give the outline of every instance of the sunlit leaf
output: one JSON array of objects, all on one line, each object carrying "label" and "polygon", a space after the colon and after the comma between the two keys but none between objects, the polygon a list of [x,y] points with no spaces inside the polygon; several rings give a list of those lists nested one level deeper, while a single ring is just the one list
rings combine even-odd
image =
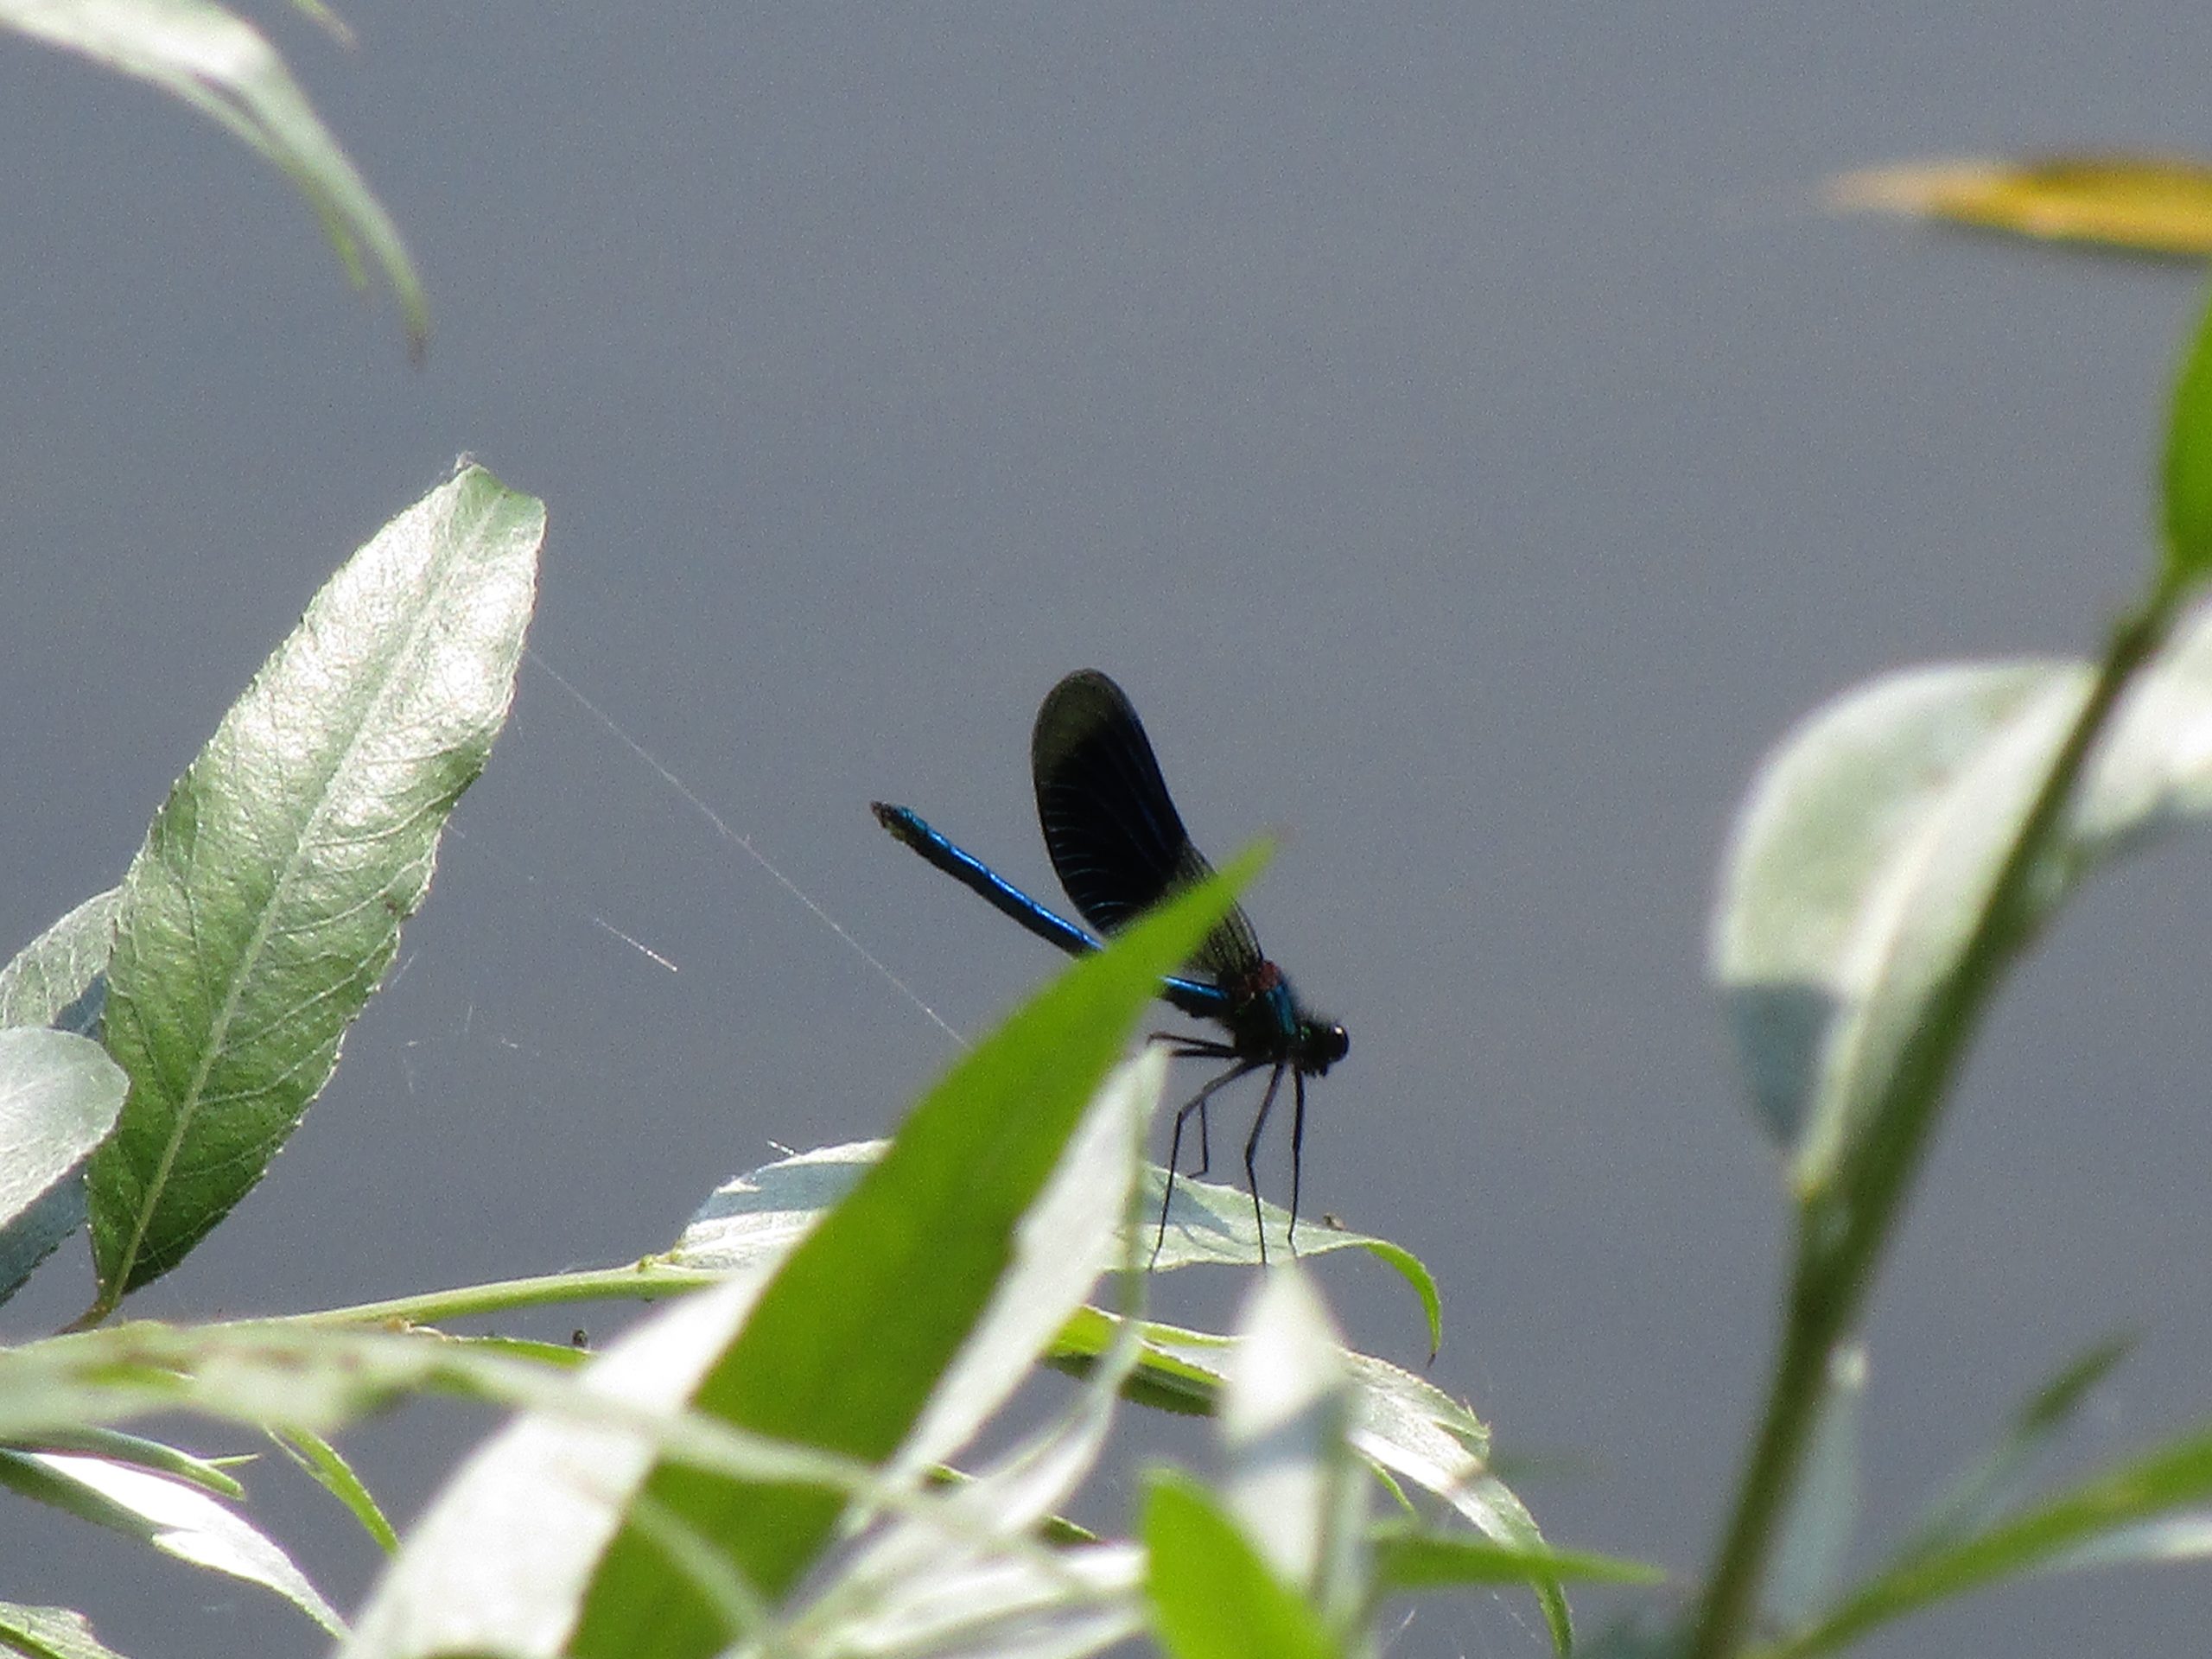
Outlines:
[{"label": "sunlit leaf", "polygon": [[1157,1109],[1167,1067],[1166,1055],[1150,1046],[1135,1058],[1109,1073],[1043,1190],[1017,1224],[1014,1257],[983,1313],[950,1366],[943,1371],[924,1411],[899,1449],[894,1466],[914,1477],[957,1452],[1035,1372],[1037,1362],[1124,1249],[1123,1224],[1134,1200],[1143,1134]]},{"label": "sunlit leaf", "polygon": [[[1411,1373],[1370,1357],[1348,1351],[1344,1357],[1354,1389],[1350,1444],[1379,1470],[1443,1501],[1485,1536],[1512,1548],[1545,1548],[1541,1533],[1519,1497],[1488,1469],[1489,1431],[1466,1407]],[[1134,1400],[1180,1412],[1205,1415],[1217,1410],[1235,1338],[1147,1322],[1139,1365],[1124,1390]],[[1078,1371],[1111,1343],[1117,1323],[1113,1316],[1091,1308],[1069,1324],[1054,1351],[1055,1362]],[[1540,1601],[1555,1646],[1564,1654],[1573,1640],[1567,1606],[1554,1584],[1539,1588]]]},{"label": "sunlit leaf", "polygon": [[304,194],[356,286],[366,285],[365,252],[397,296],[411,349],[419,353],[427,337],[428,318],[422,287],[397,229],[265,38],[245,20],[207,0],[0,0],[0,24],[154,85],[213,120],[283,171]]},{"label": "sunlit leaf", "polygon": [[96,1042],[68,1033],[33,1027],[0,1027],[0,1301],[13,1294],[32,1272],[84,1219],[83,1173],[86,1161],[113,1128],[127,1088],[127,1078]]},{"label": "sunlit leaf", "polygon": [[1242,1531],[1284,1582],[1301,1589],[1332,1630],[1349,1632],[1369,1598],[1364,1532],[1368,1479],[1348,1440],[1354,1392],[1339,1334],[1309,1280],[1294,1264],[1262,1275],[1250,1295],[1230,1359],[1219,1419],[1225,1459],[1224,1497]]},{"label": "sunlit leaf", "polygon": [[1332,1637],[1318,1611],[1275,1574],[1262,1554],[1203,1487],[1179,1475],[1156,1476],[1147,1491],[1143,1531],[1148,1564],[1147,1586],[1155,1635],[1173,1659],[1343,1659],[1344,1650]]},{"label": "sunlit leaf", "polygon": [[2056,156],[2021,162],[1969,160],[1904,164],[1856,172],[1836,180],[1831,199],[1840,207],[1937,219],[2040,238],[2079,241],[2167,255],[2212,253],[2212,167],[2188,158],[2115,156]]},{"label": "sunlit leaf", "polygon": [[388,1554],[397,1549],[399,1537],[371,1492],[342,1455],[327,1440],[307,1430],[295,1427],[270,1429],[270,1436],[292,1460],[339,1501],[377,1544]]},{"label": "sunlit leaf", "polygon": [[481,769],[505,715],[532,600],[543,508],[471,466],[391,523],[333,576],[171,792],[125,880],[110,977],[105,1039],[132,1080],[121,1122],[88,1169],[92,1243],[101,1282],[100,1308],[173,1267],[257,1182],[334,1066],[340,1043],[395,952],[401,923],[424,899],[446,816]]},{"label": "sunlit leaf", "polygon": [[0,1646],[33,1659],[123,1659],[93,1636],[89,1622],[80,1614],[70,1609],[0,1602]]},{"label": "sunlit leaf", "polygon": [[[60,918],[0,970],[0,1027],[21,1026],[42,1027],[62,1023],[64,1014],[86,996],[105,969],[112,946],[120,888],[112,888],[87,899]],[[72,1023],[66,1027],[88,1035],[88,1023]]]},{"label": "sunlit leaf", "polygon": [[[817,1446],[869,1461],[890,1457],[913,1430],[949,1364],[976,1329],[1014,1259],[1020,1217],[1033,1205],[1107,1071],[1119,1057],[1164,974],[1186,958],[1228,899],[1226,886],[1211,882],[1147,915],[1102,952],[1077,962],[960,1062],[911,1114],[887,1154],[784,1261],[741,1333],[696,1392],[695,1408],[760,1434]],[[772,1602],[823,1549],[846,1503],[841,1492],[792,1486],[760,1488],[671,1467],[656,1471],[645,1491],[662,1510],[723,1550],[740,1577]],[[719,1615],[652,1543],[628,1531],[607,1552],[576,1636],[577,1647],[651,1659],[716,1652],[730,1637]],[[1233,866],[1230,880],[1247,879],[1256,863],[1249,857]]]},{"label": "sunlit leaf", "polygon": [[[1980,919],[1999,867],[2088,691],[2091,671],[2084,663],[2020,661],[1923,668],[1885,677],[1847,694],[1806,721],[1766,762],[1738,817],[1713,922],[1711,958],[1763,1121],[1793,1153],[1800,1193],[1820,1191],[1828,1180]],[[2046,916],[2089,867],[2162,830],[2203,816],[2212,798],[2212,613],[2192,613],[2131,689],[2081,782],[2069,817],[2037,877],[2031,900]]]},{"label": "sunlit leaf", "polygon": [[[571,1415],[538,1414],[522,1418],[479,1449],[458,1471],[410,1532],[359,1615],[344,1659],[473,1651],[550,1656],[562,1650],[590,1579],[654,1463],[654,1444],[623,1428]],[[725,1350],[756,1303],[766,1275],[754,1272],[667,1309],[637,1325],[586,1367],[580,1385],[589,1393],[640,1409],[673,1413]]]},{"label": "sunlit leaf", "polygon": [[[695,1214],[666,1260],[677,1265],[720,1271],[779,1256],[855,1184],[886,1142],[864,1141],[797,1154],[723,1184]],[[1256,1265],[1262,1257],[1251,1198],[1243,1189],[1179,1175],[1174,1181],[1164,1240],[1156,1231],[1166,1171],[1151,1165],[1145,1174],[1148,1194],[1140,1223],[1145,1261],[1154,1272],[1198,1264]],[[1433,1278],[1418,1257],[1395,1244],[1308,1217],[1297,1233],[1295,1255],[1311,1257],[1353,1248],[1372,1254],[1402,1275],[1421,1301],[1432,1352],[1441,1338],[1440,1299]],[[1287,1211],[1262,1201],[1272,1252],[1289,1257]]]},{"label": "sunlit leaf", "polygon": [[[1145,1240],[1151,1268],[1157,1272],[1202,1262],[1256,1266],[1262,1260],[1260,1235],[1251,1196],[1241,1187],[1176,1175],[1166,1210],[1166,1228]],[[1348,1249],[1365,1250],[1395,1270],[1413,1289],[1421,1302],[1432,1355],[1441,1341],[1440,1297],[1430,1271],[1414,1253],[1387,1241],[1354,1231],[1326,1218],[1304,1217],[1292,1240],[1288,1211],[1263,1199],[1260,1206],[1266,1227],[1270,1260],[1318,1256]],[[1152,1191],[1146,1212],[1155,1230],[1160,1212],[1160,1191],[1167,1173],[1155,1166],[1147,1174]],[[1148,1254],[1156,1238],[1157,1254]]]},{"label": "sunlit leaf", "polygon": [[126,1464],[191,1484],[218,1497],[235,1501],[245,1498],[245,1489],[237,1479],[216,1464],[167,1443],[109,1427],[90,1425],[42,1433],[35,1449],[39,1451],[74,1452],[113,1464]]},{"label": "sunlit leaf", "polygon": [[[904,1658],[987,1653],[997,1659],[1074,1659],[1127,1639],[1141,1627],[1141,1554],[1126,1544],[1104,1544],[1057,1525],[1052,1513],[1093,1467],[1105,1443],[1119,1391],[1139,1356],[1135,1330],[1126,1326],[1068,1406],[1044,1428],[957,1484],[939,1504],[909,1513],[887,1526],[760,1644],[764,1649],[796,1655],[895,1654]],[[1143,1123],[1154,1102],[1124,1122],[1121,1172],[1103,1182],[1086,1155],[1073,1155],[1055,1180],[1096,1182],[1133,1199]],[[1049,1217],[1050,1199],[1031,1216],[1029,1232],[1045,1244],[1060,1222]],[[1156,1053],[1147,1061],[1144,1090],[1155,1095],[1160,1067]],[[1133,1255],[1125,1286],[1141,1286]]]},{"label": "sunlit leaf", "polygon": [[2087,689],[2087,671],[2044,663],[1912,671],[1852,693],[1812,716],[1764,766],[1737,822],[1714,921],[1712,959],[1764,1120],[1794,1148],[1800,1193],[1824,1186],[1889,1080],[1897,1058],[1973,933],[2005,855]]},{"label": "sunlit leaf", "polygon": [[104,1527],[136,1537],[181,1560],[260,1586],[284,1598],[334,1635],[345,1630],[337,1615],[280,1547],[223,1503],[195,1487],[136,1468],[78,1455],[0,1450],[0,1484]]},{"label": "sunlit leaf", "polygon": [[35,1027],[0,1028],[0,1225],[12,1221],[51,1187],[80,1166],[109,1133],[122,1106],[128,1079],[96,1043],[72,1033]]}]

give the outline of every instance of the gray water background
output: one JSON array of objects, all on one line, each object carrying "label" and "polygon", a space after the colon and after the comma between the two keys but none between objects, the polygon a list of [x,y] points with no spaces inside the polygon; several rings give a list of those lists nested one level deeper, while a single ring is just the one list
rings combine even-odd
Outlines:
[{"label": "gray water background", "polygon": [[[267,20],[420,257],[436,327],[426,365],[408,366],[391,308],[352,299],[302,203],[232,142],[157,96],[14,39],[0,41],[0,673],[9,781],[0,940],[19,942],[121,872],[167,785],[334,565],[468,450],[552,510],[536,647],[957,1027],[980,1031],[1056,962],[881,836],[864,804],[901,798],[1048,893],[1025,768],[1035,701],[1068,668],[1108,668],[1144,710],[1188,822],[1217,852],[1272,830],[1285,840],[1251,906],[1268,947],[1353,1034],[1351,1058],[1316,1091],[1308,1203],[1419,1250],[1444,1283],[1448,1339],[1430,1376],[1484,1413],[1551,1535],[1696,1571],[1707,1556],[1764,1376],[1785,1232],[1775,1161],[1745,1109],[1700,954],[1721,836],[1759,754],[1817,702],[1878,671],[1941,657],[2089,651],[2146,559],[2150,471],[2173,355],[2199,304],[2197,268],[2070,255],[1819,211],[1823,177],[1894,158],[2052,148],[2201,149],[2207,20],[2160,6],[833,7],[637,11],[492,4],[351,7],[352,53],[287,13]],[[944,1036],[805,909],[706,826],[536,667],[524,668],[516,716],[334,1083],[261,1189],[136,1312],[185,1318],[284,1311],[627,1257],[663,1244],[714,1180],[794,1147],[880,1133],[950,1057]],[[2097,881],[1999,1007],[1878,1301],[1867,1433],[1868,1537],[1878,1543],[2063,1357],[2119,1327],[2145,1337],[2078,1443],[2085,1467],[2207,1413],[2206,849],[2187,842]],[[315,1652],[314,1633],[259,1597],[14,1504],[0,1511],[10,1598],[73,1602],[132,1655]],[[2197,1654],[2212,1604],[2200,1569],[2013,1588],[1885,1636],[1878,1655]],[[266,1471],[257,1510],[347,1604],[375,1563],[325,1499]],[[482,1419],[433,1411],[349,1441],[404,1518]],[[1480,1596],[1421,1603],[1393,1655],[1540,1652],[1525,1607]],[[1326,1281],[1362,1344],[1419,1363],[1411,1304],[1380,1269],[1336,1264]],[[30,1335],[83,1305],[71,1262],[0,1317]],[[1228,1318],[1237,1280],[1163,1286],[1170,1312]],[[1204,1436],[1146,1426],[1141,1444],[1203,1459]],[[1095,1500],[1109,1522],[1133,1491],[1126,1464]]]}]

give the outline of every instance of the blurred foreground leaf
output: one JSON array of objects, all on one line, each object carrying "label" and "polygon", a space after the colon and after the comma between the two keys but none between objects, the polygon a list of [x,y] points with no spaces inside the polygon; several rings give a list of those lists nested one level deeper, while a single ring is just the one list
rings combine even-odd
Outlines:
[{"label": "blurred foreground leaf", "polygon": [[1371,1599],[1365,1524],[1371,1484],[1348,1440],[1355,1395],[1340,1334],[1306,1274],[1294,1264],[1260,1275],[1242,1314],[1218,1420],[1224,1459],[1224,1498],[1242,1531],[1282,1581],[1300,1590],[1331,1631],[1349,1642]]},{"label": "blurred foreground leaf", "polygon": [[[1547,1548],[1534,1518],[1516,1494],[1488,1469],[1490,1432],[1468,1408],[1411,1373],[1370,1357],[1347,1351],[1344,1360],[1351,1387],[1349,1444],[1387,1477],[1436,1496],[1484,1536],[1514,1549],[1540,1550]],[[1217,1409],[1236,1339],[1147,1321],[1138,1364],[1124,1390],[1135,1400],[1192,1414],[1210,1414]],[[1091,1308],[1071,1322],[1052,1352],[1054,1363],[1078,1372],[1110,1347],[1120,1322],[1116,1317]],[[1555,1583],[1539,1586],[1539,1597],[1555,1647],[1566,1653],[1573,1642],[1567,1606]]]},{"label": "blurred foreground leaf", "polygon": [[[1229,874],[1144,916],[1103,952],[1076,963],[966,1057],[914,1109],[882,1159],[782,1262],[738,1335],[692,1396],[694,1408],[753,1433],[875,1462],[890,1457],[911,1434],[1015,1261],[1019,1228],[1165,974],[1187,957],[1256,862],[1248,855]],[[814,1486],[747,1484],[669,1465],[653,1473],[639,1499],[658,1518],[652,1530],[627,1526],[601,1562],[574,1641],[577,1651],[672,1659],[717,1652],[730,1638],[728,1613],[702,1592],[701,1575],[672,1557],[662,1540],[671,1524],[694,1535],[765,1602],[778,1601],[826,1546],[846,1503],[842,1493]],[[1094,1277],[1110,1257],[1103,1242],[1082,1266]]]},{"label": "blurred foreground leaf", "polygon": [[1457,1534],[1448,1535],[1401,1526],[1377,1529],[1373,1537],[1377,1581],[1386,1589],[1413,1590],[1452,1585],[1520,1584],[1540,1589],[1569,1580],[1637,1584],[1663,1582],[1664,1573],[1643,1562],[1580,1552],[1556,1552]]},{"label": "blurred foreground leaf", "polygon": [[397,298],[411,353],[419,356],[428,336],[428,315],[423,287],[397,228],[268,41],[251,23],[207,0],[0,0],[0,24],[156,86],[214,121],[284,173],[304,194],[356,288],[367,285],[366,261],[372,261]]},{"label": "blurred foreground leaf", "polygon": [[[1808,718],[1765,762],[1738,817],[1714,912],[1710,957],[1763,1123],[1793,1153],[1800,1196],[1821,1190],[1834,1174],[1980,918],[2001,861],[2088,695],[2094,672],[2082,662],[2021,660],[1915,668],[1853,690]],[[2212,609],[2187,616],[2130,688],[2087,766],[2054,847],[2035,874],[2030,898],[2037,918],[2046,917],[2090,868],[2130,846],[2212,810]]]},{"label": "blurred foreground leaf", "polygon": [[[2212,1432],[2200,1431],[2024,1510],[1974,1536],[1942,1543],[1898,1560],[1812,1626],[1757,1651],[1759,1659],[1805,1659],[1843,1647],[1870,1630],[1929,1605],[2031,1573],[2204,1554],[2212,1545],[2212,1529],[2201,1515],[2184,1508],[2212,1501]],[[2153,1524],[2164,1519],[2179,1522],[2179,1530]]]},{"label": "blurred foreground leaf", "polygon": [[122,1659],[93,1636],[88,1620],[70,1609],[0,1602],[0,1642],[11,1652],[31,1656],[33,1659]]},{"label": "blurred foreground leaf", "polygon": [[[847,1143],[796,1154],[723,1183],[692,1217],[673,1249],[659,1260],[681,1268],[721,1272],[779,1257],[856,1183],[887,1143],[877,1141]],[[1154,1272],[1200,1264],[1255,1266],[1262,1259],[1251,1198],[1243,1189],[1180,1175],[1175,1178],[1165,1238],[1155,1255],[1153,1246],[1166,1171],[1151,1165],[1146,1170],[1147,1195],[1139,1229],[1144,1260]],[[1440,1296],[1432,1274],[1414,1254],[1386,1240],[1309,1219],[1298,1235],[1296,1255],[1312,1257],[1348,1249],[1368,1251],[1402,1276],[1421,1301],[1432,1355],[1441,1339]],[[1288,1211],[1263,1201],[1262,1210],[1278,1255],[1287,1258]]]},{"label": "blurred foreground leaf", "polygon": [[345,1629],[336,1613],[280,1547],[226,1505],[196,1487],[137,1468],[74,1454],[0,1450],[0,1484],[85,1520],[145,1541],[181,1560],[263,1586],[284,1598],[334,1634]]},{"label": "blurred foreground leaf", "polygon": [[1260,1552],[1205,1489],[1184,1476],[1155,1476],[1147,1493],[1143,1529],[1154,1631],[1173,1659],[1344,1659],[1344,1651],[1332,1637],[1317,1611],[1275,1574]]},{"label": "blurred foreground leaf", "polygon": [[87,1160],[112,1129],[129,1081],[98,1044],[82,1036],[48,1028],[0,1027],[0,1301],[13,1294],[43,1258],[81,1224],[85,1216],[83,1171]]}]

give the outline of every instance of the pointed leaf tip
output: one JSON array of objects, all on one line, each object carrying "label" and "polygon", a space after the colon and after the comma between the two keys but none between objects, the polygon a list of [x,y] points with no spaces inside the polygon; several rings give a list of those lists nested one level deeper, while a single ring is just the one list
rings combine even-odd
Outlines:
[{"label": "pointed leaf tip", "polygon": [[2183,363],[2174,397],[2164,466],[2164,528],[2166,581],[2173,586],[2201,581],[2212,569],[2212,308],[2201,317]]}]

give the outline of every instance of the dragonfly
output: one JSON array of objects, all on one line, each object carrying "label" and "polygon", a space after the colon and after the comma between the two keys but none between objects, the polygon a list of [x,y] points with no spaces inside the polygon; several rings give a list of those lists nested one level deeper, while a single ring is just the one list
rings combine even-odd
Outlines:
[{"label": "dragonfly", "polygon": [[[1036,937],[1074,957],[1092,952],[1141,912],[1212,875],[1212,868],[1193,845],[1169,794],[1150,742],[1127,694],[1103,672],[1085,669],[1067,675],[1046,696],[1035,721],[1031,757],[1039,821],[1052,863],[1071,902],[1096,933],[1066,919],[938,831],[910,808],[876,801],[871,809],[887,832]],[[1221,1027],[1223,1038],[1155,1032],[1174,1057],[1227,1062],[1175,1114],[1154,1259],[1163,1246],[1185,1126],[1197,1118],[1200,1175],[1211,1164],[1206,1107],[1219,1091],[1260,1071],[1269,1075],[1244,1148],[1243,1162],[1264,1263],[1268,1249],[1255,1160],[1261,1137],[1287,1077],[1292,1097],[1292,1193],[1287,1237],[1294,1255],[1308,1077],[1322,1077],[1349,1052],[1346,1029],[1304,1007],[1280,968],[1262,952],[1250,918],[1235,905],[1201,944],[1185,973],[1162,979],[1160,998],[1187,1015]]]}]

